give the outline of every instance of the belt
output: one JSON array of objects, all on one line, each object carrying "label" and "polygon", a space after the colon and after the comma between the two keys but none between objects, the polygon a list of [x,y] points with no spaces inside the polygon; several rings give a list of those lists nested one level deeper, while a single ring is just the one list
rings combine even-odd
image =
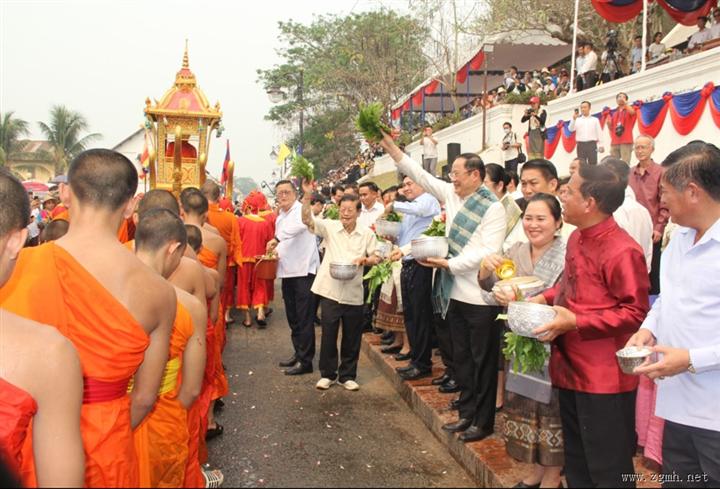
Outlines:
[{"label": "belt", "polygon": [[[181,364],[180,357],[175,357],[166,363],[165,371],[161,380],[160,386],[158,391],[158,395],[166,394],[173,391],[176,387]],[[134,384],[134,379],[130,379],[127,389],[127,393],[129,393],[133,390]]]},{"label": "belt", "polygon": [[84,385],[83,400],[83,404],[90,404],[110,401],[122,398],[128,393],[129,378],[114,382],[107,382],[92,378],[86,377],[83,379]]}]

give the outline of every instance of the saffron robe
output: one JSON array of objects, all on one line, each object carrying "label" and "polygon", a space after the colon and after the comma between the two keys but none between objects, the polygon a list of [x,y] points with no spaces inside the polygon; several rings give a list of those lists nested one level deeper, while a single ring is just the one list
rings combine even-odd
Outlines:
[{"label": "saffron robe", "polygon": [[27,439],[31,437],[31,424],[33,417],[37,411],[37,404],[30,394],[0,377],[0,460],[10,472],[23,487],[36,487],[35,467],[32,452],[26,453],[23,449]]}]

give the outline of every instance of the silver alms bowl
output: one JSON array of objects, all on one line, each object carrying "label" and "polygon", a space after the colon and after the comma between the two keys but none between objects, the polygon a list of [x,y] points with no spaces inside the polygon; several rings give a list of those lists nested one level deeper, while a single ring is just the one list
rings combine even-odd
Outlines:
[{"label": "silver alms bowl", "polygon": [[358,266],[352,263],[340,262],[331,262],[330,265],[330,273],[331,277],[337,280],[345,281],[352,280],[356,275],[358,271]]},{"label": "silver alms bowl", "polygon": [[377,235],[384,237],[396,238],[399,237],[401,228],[401,222],[397,222],[389,221],[382,219],[378,219],[375,223],[375,230]]},{"label": "silver alms bowl", "polygon": [[423,260],[429,258],[447,258],[449,251],[449,247],[447,237],[425,236],[411,240],[411,251],[412,257],[419,260]]},{"label": "silver alms bowl", "polygon": [[642,365],[645,361],[652,353],[651,349],[644,347],[637,347],[633,346],[622,349],[616,352],[616,358],[621,369],[625,374],[634,375],[634,369]]},{"label": "silver alms bowl", "polygon": [[513,332],[521,336],[533,338],[538,338],[531,331],[552,321],[556,315],[556,311],[550,306],[527,302],[510,302],[508,306],[508,325]]}]

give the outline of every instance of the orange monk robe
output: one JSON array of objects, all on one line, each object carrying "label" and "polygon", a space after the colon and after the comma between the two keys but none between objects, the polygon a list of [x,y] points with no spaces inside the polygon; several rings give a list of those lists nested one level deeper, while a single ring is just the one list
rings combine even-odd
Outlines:
[{"label": "orange monk robe", "polygon": [[121,224],[117,234],[118,240],[122,243],[126,243],[134,239],[135,227],[134,223],[131,218],[123,220]]},{"label": "orange monk robe", "polygon": [[256,257],[264,255],[267,243],[274,237],[275,231],[273,222],[255,214],[246,214],[238,220],[242,244],[240,253],[236,253],[236,260],[242,264],[238,276],[238,282],[237,303],[239,308],[244,310],[267,306],[269,302],[268,292],[271,281],[257,278],[255,271]]},{"label": "orange monk robe", "polygon": [[[120,303],[84,268],[63,248],[52,242],[37,247],[23,249],[19,256],[13,276],[0,291],[0,307],[32,320],[55,327],[72,342],[80,358],[84,379],[84,396],[81,414],[81,429],[86,459],[85,486],[90,487],[133,487],[138,485],[138,468],[131,427],[130,410],[130,399],[127,393],[128,382],[142,362],[149,343],[148,335],[124,306]],[[42,297],[42,304],[38,305],[38,297]]]},{"label": "orange monk robe", "polygon": [[178,300],[175,320],[170,341],[170,353],[156,403],[152,411],[134,431],[135,446],[139,463],[140,487],[182,487],[188,458],[188,447],[189,439],[187,411],[177,399],[180,385],[179,375],[182,369],[182,356],[188,341],[194,332],[191,314]]},{"label": "orange monk robe", "polygon": [[51,220],[65,220],[69,222],[69,213],[68,209],[65,205],[61,203],[56,206],[51,213]]},{"label": "orange monk robe", "polygon": [[[35,469],[32,451],[23,450],[27,440],[32,437],[31,430],[31,425],[33,417],[37,411],[37,404],[30,394],[0,377],[0,461],[10,472],[23,487],[37,487]],[[31,446],[31,441],[27,444]]]},{"label": "orange monk robe", "polygon": [[217,229],[227,244],[227,264],[221,301],[224,308],[228,307],[232,304],[234,284],[235,268],[237,263],[234,259],[236,251],[241,245],[237,219],[232,213],[225,211],[220,208],[219,204],[210,203],[207,216],[208,222]]}]

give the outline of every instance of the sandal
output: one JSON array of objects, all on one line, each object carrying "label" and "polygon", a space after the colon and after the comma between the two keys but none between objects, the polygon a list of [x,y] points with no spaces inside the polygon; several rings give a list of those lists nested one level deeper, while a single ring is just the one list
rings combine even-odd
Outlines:
[{"label": "sandal", "polygon": [[222,435],[224,430],[224,429],[222,425],[218,423],[216,423],[216,427],[214,428],[208,428],[206,432],[206,441],[208,441],[212,439]]},{"label": "sandal", "polygon": [[205,480],[205,488],[217,488],[221,487],[224,481],[224,476],[220,470],[209,470],[203,469],[202,473]]}]

